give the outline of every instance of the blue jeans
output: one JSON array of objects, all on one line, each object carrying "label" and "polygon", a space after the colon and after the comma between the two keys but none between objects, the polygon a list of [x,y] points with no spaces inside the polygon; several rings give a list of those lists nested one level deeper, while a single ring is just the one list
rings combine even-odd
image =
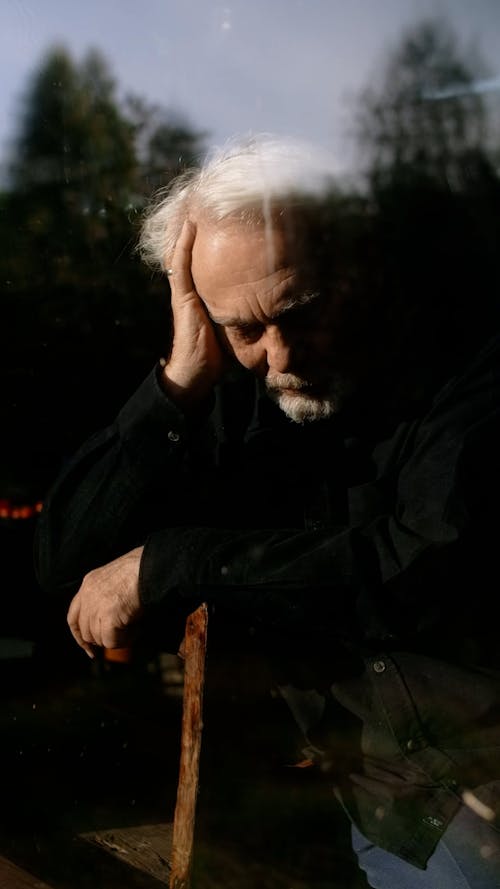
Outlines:
[{"label": "blue jeans", "polygon": [[500,889],[500,833],[463,805],[449,825],[428,862],[425,871],[370,843],[353,824],[352,831],[352,842],[354,851],[357,855],[360,868],[365,871],[369,885],[375,889]]}]

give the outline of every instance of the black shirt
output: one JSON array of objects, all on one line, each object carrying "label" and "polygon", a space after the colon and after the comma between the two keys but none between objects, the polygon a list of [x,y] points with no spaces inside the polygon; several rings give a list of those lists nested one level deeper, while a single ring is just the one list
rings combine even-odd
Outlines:
[{"label": "black shirt", "polygon": [[484,785],[500,776],[500,678],[497,636],[500,416],[500,340],[496,336],[436,386],[392,387],[397,396],[388,399],[381,384],[332,420],[300,425],[290,422],[251,378],[244,376],[220,387],[204,421],[191,425],[165,396],[154,372],[121,411],[115,423],[89,441],[63,472],[42,511],[38,533],[39,576],[43,586],[72,596],[86,572],[144,542],[139,591],[146,610],[161,604],[166,636],[175,647],[183,617],[204,599],[230,618],[251,626],[274,653],[282,690],[307,735],[307,743],[363,834],[376,843],[422,868],[469,788],[488,806],[496,806]]}]

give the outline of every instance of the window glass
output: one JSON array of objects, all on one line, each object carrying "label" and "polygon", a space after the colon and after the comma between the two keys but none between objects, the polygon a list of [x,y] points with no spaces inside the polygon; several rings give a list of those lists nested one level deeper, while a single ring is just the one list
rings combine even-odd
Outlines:
[{"label": "window glass", "polygon": [[[100,651],[92,664],[75,644],[66,627],[67,599],[42,592],[32,566],[33,536],[45,496],[84,440],[106,425],[171,346],[172,319],[166,278],[144,266],[136,250],[143,213],[153,193],[232,138],[266,133],[307,141],[332,155],[344,213],[335,243],[336,285],[364,293],[425,294],[431,325],[434,295],[447,291],[449,325],[474,336],[476,321],[492,309],[499,283],[500,16],[497,0],[290,0],[217,2],[168,0],[85,2],[3,0],[0,113],[0,285],[2,304],[0,367],[0,509],[2,728],[8,822],[0,848],[0,875],[16,865],[55,886],[107,886],[123,885],[128,851],[113,857],[128,835],[113,842],[113,831],[130,828],[133,845],[154,825],[172,821],[177,779],[183,663],[163,646],[158,628],[121,652]],[[282,700],[267,693],[272,680],[249,642],[255,628],[246,626],[244,642],[236,635],[230,667],[215,655],[209,681],[205,760],[199,808],[197,886],[362,886],[341,809],[332,810],[330,781],[287,766],[310,760]],[[304,484],[298,468],[290,489]],[[150,850],[146,872],[157,875]]]}]

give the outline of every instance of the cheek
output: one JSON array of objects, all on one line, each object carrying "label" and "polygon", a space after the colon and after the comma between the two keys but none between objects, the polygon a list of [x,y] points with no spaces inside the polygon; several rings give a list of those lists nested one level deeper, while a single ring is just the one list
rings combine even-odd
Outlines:
[{"label": "cheek", "polygon": [[335,345],[336,339],[335,332],[329,327],[325,326],[324,328],[316,330],[310,339],[313,350],[319,352],[322,354],[329,353]]},{"label": "cheek", "polygon": [[335,334],[330,324],[326,322],[312,326],[305,326],[297,330],[294,337],[289,338],[294,345],[298,354],[302,354],[306,358],[308,362],[312,361],[319,356],[330,354],[335,343]]}]

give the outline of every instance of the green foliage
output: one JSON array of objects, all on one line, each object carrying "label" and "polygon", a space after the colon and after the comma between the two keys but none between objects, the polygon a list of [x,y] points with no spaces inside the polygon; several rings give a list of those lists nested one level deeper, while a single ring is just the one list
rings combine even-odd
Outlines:
[{"label": "green foliage", "polygon": [[10,206],[20,243],[10,256],[24,259],[16,277],[23,287],[67,285],[103,274],[109,255],[109,244],[124,235],[127,225],[126,209],[134,189],[137,163],[135,155],[132,126],[117,107],[114,86],[103,58],[91,52],[78,67],[64,50],[56,49],[49,54],[36,73],[26,96],[11,171],[12,188]]},{"label": "green foliage", "polygon": [[357,115],[357,135],[372,182],[379,184],[389,179],[422,176],[449,183],[452,187],[461,186],[465,168],[484,160],[489,137],[487,108],[481,96],[473,88],[474,83],[485,76],[486,70],[481,60],[466,53],[459,45],[456,36],[444,20],[426,20],[407,31],[385,61],[380,78],[362,94]]},{"label": "green foliage", "polygon": [[48,52],[28,84],[19,118],[18,133],[12,147],[8,186],[0,198],[0,276],[3,320],[0,359],[0,387],[4,389],[3,425],[12,428],[12,451],[26,447],[26,431],[44,417],[44,449],[56,456],[74,447],[85,434],[108,418],[151,365],[168,348],[169,314],[164,283],[151,280],[134,253],[140,212],[154,185],[167,183],[184,161],[189,163],[200,153],[202,136],[179,118],[139,98],[120,102],[116,85],[104,58],[93,50],[78,64],[62,46]]},{"label": "green foliage", "polygon": [[476,86],[488,73],[478,54],[464,49],[445,20],[426,20],[406,31],[384,61],[379,77],[361,96],[357,117],[359,143],[365,158],[369,202],[374,223],[376,260],[384,293],[391,291],[399,305],[412,304],[434,327],[436,339],[455,338],[458,345],[472,339],[486,317],[498,318],[498,288],[500,284],[500,182],[498,174],[498,134],[490,107]]},{"label": "green foliage", "polygon": [[133,123],[138,156],[143,177],[143,187],[147,193],[165,186],[175,176],[199,161],[203,143],[207,133],[193,130],[191,126],[179,112],[167,112],[158,106],[147,102],[139,96],[129,95],[126,100],[127,115]]}]

